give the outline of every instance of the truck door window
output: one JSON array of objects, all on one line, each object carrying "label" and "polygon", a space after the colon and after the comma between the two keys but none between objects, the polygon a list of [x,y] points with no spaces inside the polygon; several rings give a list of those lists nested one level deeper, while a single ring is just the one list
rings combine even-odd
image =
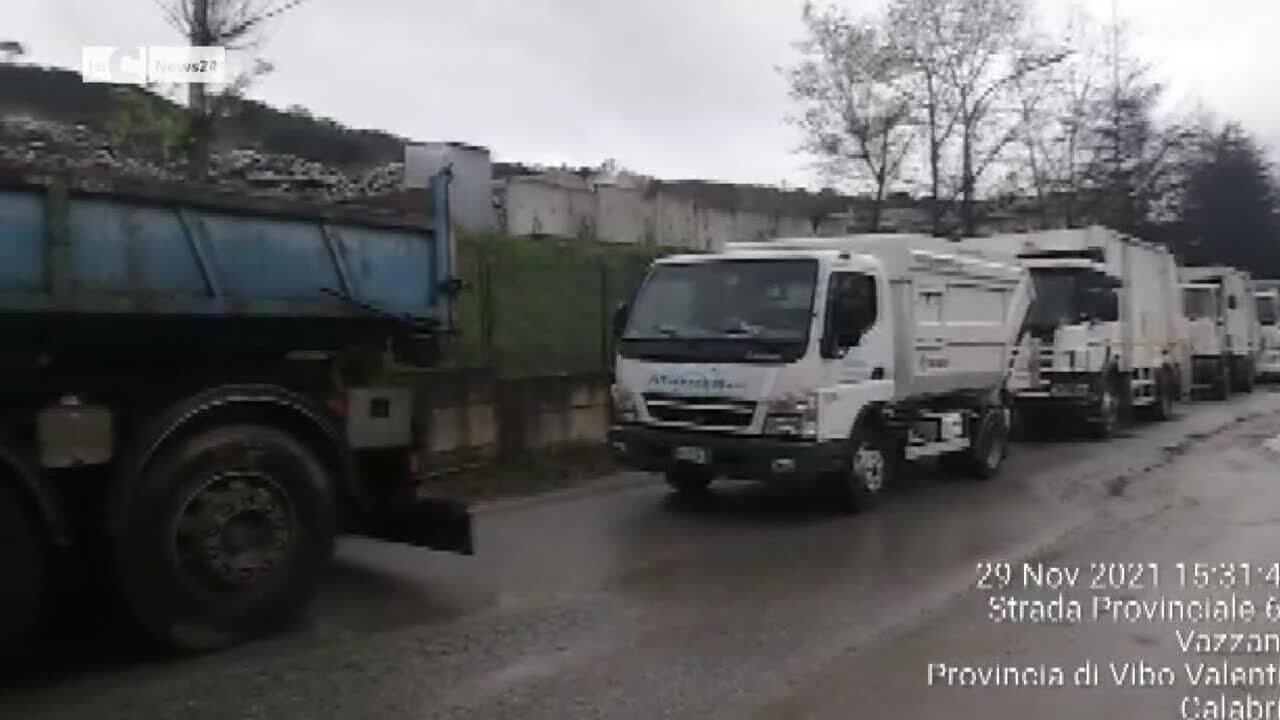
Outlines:
[{"label": "truck door window", "polygon": [[876,284],[873,276],[857,273],[834,273],[831,278],[828,300],[828,319],[827,330],[833,350],[838,354],[859,344],[863,336],[875,323],[877,316]]}]

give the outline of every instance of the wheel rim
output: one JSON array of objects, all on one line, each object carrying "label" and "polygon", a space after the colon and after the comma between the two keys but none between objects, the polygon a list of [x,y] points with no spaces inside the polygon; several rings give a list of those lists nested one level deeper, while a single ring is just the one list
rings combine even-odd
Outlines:
[{"label": "wheel rim", "polygon": [[866,490],[872,493],[877,493],[883,488],[885,466],[883,453],[869,444],[864,443],[859,446],[853,456],[852,471],[856,483]]},{"label": "wheel rim", "polygon": [[215,473],[199,485],[182,505],[172,534],[175,561],[181,576],[188,586],[203,592],[228,593],[244,592],[260,585],[277,575],[287,559],[295,534],[294,510],[286,492],[271,476],[255,469]]}]

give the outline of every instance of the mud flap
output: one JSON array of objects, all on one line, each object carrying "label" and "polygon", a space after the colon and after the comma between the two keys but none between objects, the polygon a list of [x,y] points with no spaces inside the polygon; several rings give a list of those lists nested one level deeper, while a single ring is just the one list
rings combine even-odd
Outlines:
[{"label": "mud flap", "polygon": [[377,539],[467,555],[474,555],[473,518],[468,504],[462,501],[448,498],[422,498],[409,502],[399,503],[393,507],[382,507],[371,510],[367,515],[360,534]]}]

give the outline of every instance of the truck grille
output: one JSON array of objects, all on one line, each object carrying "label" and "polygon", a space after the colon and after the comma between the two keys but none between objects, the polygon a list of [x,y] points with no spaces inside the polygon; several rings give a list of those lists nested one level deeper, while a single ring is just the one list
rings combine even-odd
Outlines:
[{"label": "truck grille", "polygon": [[656,393],[645,393],[644,398],[647,411],[651,418],[660,423],[711,429],[743,429],[750,425],[757,405],[754,401],[717,397],[690,397]]}]

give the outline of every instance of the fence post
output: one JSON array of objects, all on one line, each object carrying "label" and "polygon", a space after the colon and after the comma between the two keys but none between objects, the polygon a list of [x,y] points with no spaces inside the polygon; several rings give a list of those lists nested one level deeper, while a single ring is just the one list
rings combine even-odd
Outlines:
[{"label": "fence post", "polygon": [[609,268],[607,262],[600,260],[599,265],[599,287],[600,335],[601,369],[606,371],[610,366],[612,331],[612,314],[609,307]]},{"label": "fence post", "polygon": [[492,263],[490,254],[487,249],[480,257],[482,283],[481,300],[482,349],[484,356],[484,362],[491,367],[495,365],[494,336],[495,314],[494,309],[495,303],[493,294],[492,271]]}]

